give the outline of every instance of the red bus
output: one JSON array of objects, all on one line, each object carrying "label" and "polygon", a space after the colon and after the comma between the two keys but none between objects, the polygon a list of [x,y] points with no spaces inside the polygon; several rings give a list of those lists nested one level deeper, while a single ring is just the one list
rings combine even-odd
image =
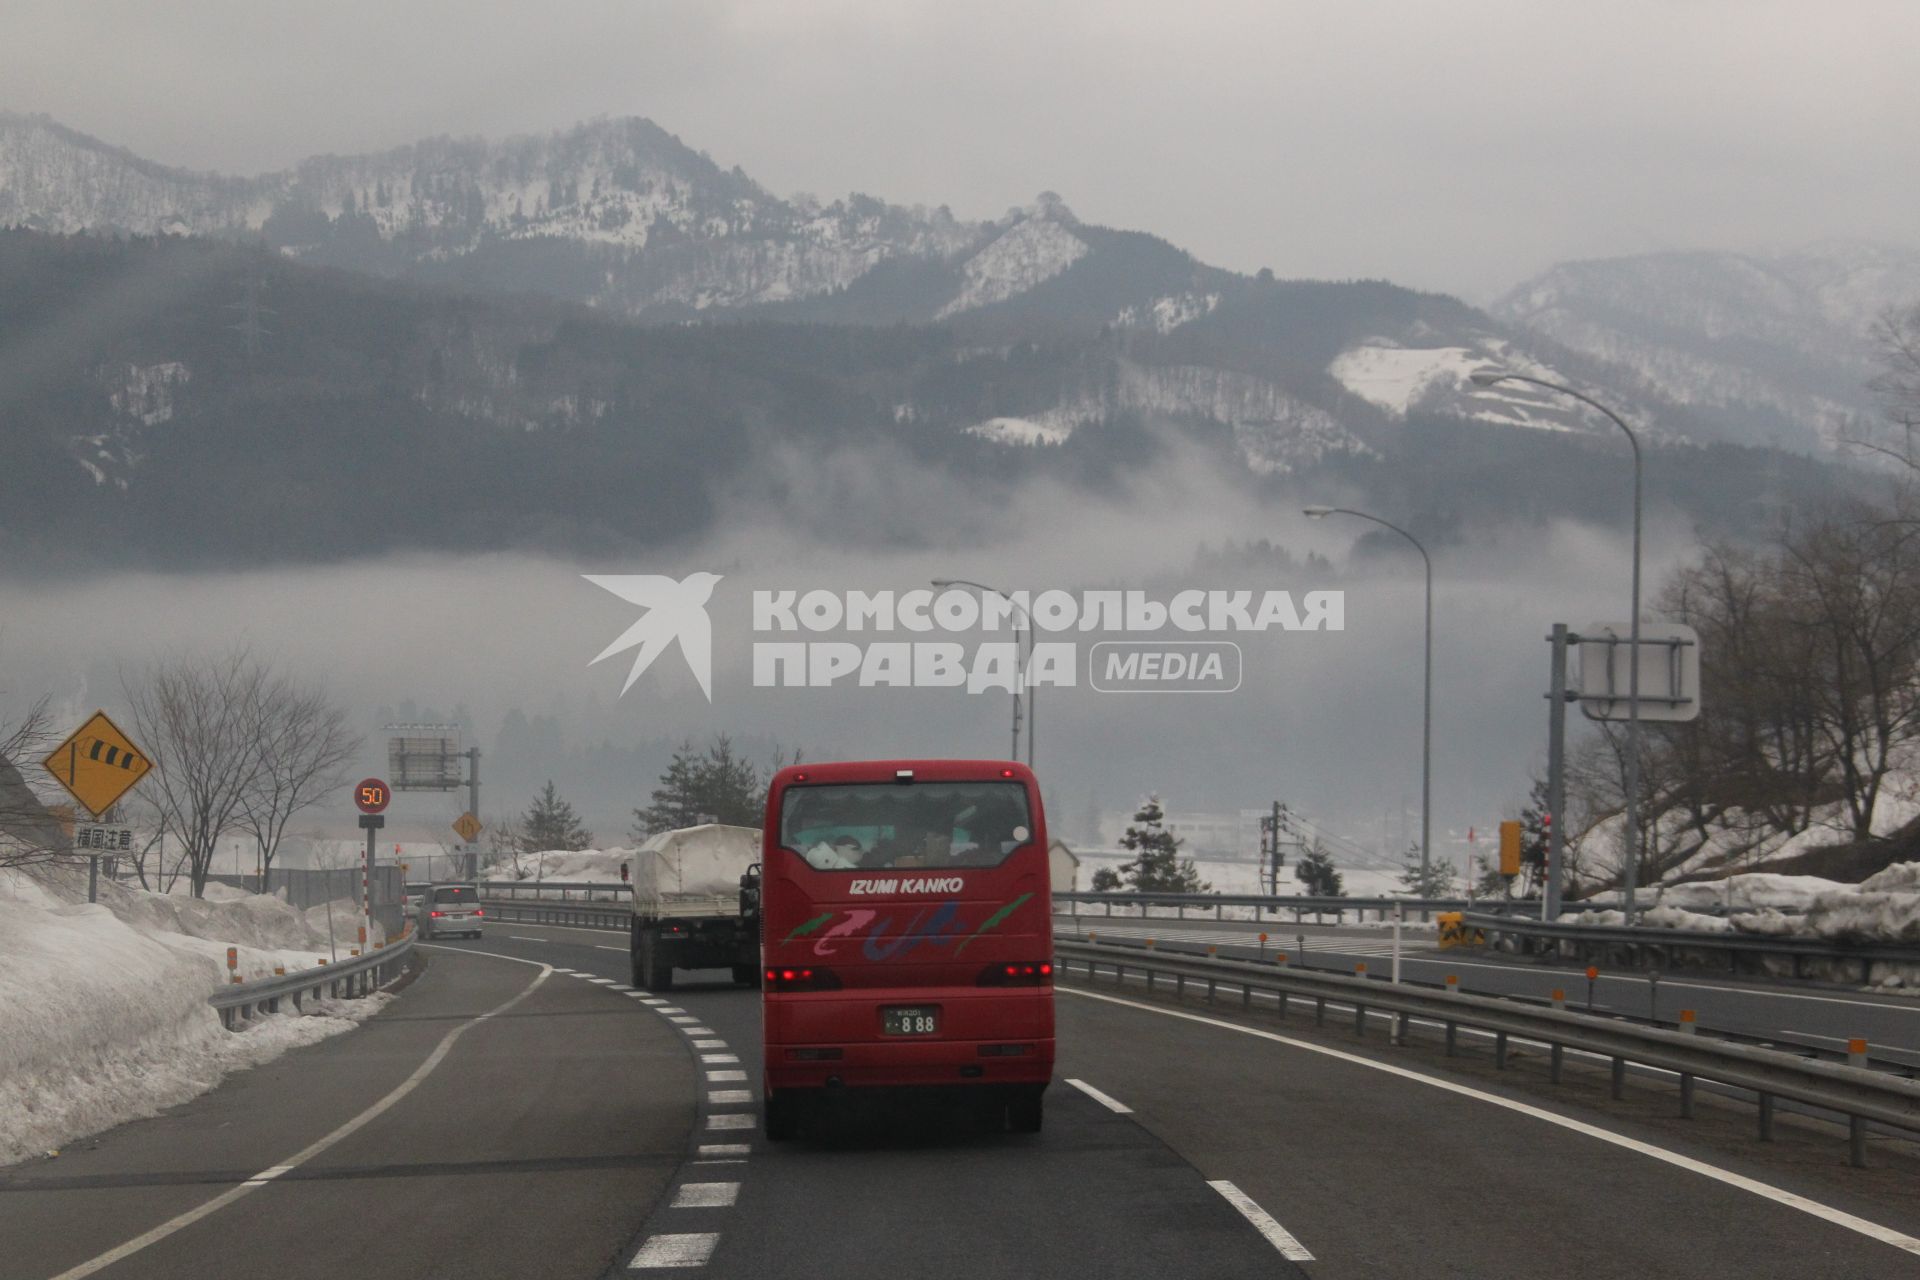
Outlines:
[{"label": "red bus", "polygon": [[803,1111],[826,1095],[844,1090],[953,1088],[1015,1132],[1038,1132],[1054,1062],[1053,952],[1047,834],[1038,786],[1031,771],[1015,762],[902,760],[799,765],[782,769],[771,781],[763,840],[762,927],[765,1133],[771,1140],[792,1137]]}]

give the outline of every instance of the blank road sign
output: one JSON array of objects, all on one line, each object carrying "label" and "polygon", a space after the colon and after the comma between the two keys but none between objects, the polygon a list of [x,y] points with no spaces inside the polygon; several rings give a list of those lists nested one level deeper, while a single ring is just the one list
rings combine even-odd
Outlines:
[{"label": "blank road sign", "polygon": [[98,711],[46,758],[43,766],[81,804],[98,818],[152,769],[151,761],[102,711]]},{"label": "blank road sign", "polygon": [[[1696,718],[1700,711],[1700,644],[1695,630],[1682,624],[1642,621],[1639,664],[1639,719],[1643,721],[1685,722]],[[1594,623],[1579,632],[1580,666],[1577,689],[1583,712],[1593,720],[1628,720],[1632,673],[1630,627],[1623,623],[1610,624]]]}]

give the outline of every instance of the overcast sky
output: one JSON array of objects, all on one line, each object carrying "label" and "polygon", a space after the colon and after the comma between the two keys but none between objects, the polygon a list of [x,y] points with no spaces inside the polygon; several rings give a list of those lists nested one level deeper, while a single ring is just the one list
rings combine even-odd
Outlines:
[{"label": "overcast sky", "polygon": [[241,4],[226,0],[13,0],[0,18],[0,107],[41,112],[161,162],[245,173],[286,166],[311,153],[379,149],[437,133],[500,135],[556,129],[596,115],[642,114],[781,193],[861,191],[987,217],[1052,188],[1087,221],[1151,230],[1221,266],[1315,277],[1379,276],[1483,300],[1556,260],[1680,247],[1780,248],[1835,235],[1913,243],[1920,198],[1920,5],[1900,0],[1450,0],[1073,0],[405,0]]}]

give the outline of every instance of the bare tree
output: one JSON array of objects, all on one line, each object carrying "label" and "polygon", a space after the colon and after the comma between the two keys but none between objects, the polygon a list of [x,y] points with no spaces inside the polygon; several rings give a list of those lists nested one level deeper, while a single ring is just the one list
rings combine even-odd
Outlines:
[{"label": "bare tree", "polygon": [[18,867],[65,862],[72,857],[70,842],[57,819],[34,794],[20,765],[39,760],[54,744],[48,700],[41,697],[10,723],[0,724],[0,867]]},{"label": "bare tree", "polygon": [[1916,454],[1916,432],[1920,430],[1920,306],[1889,309],[1878,318],[1872,331],[1883,371],[1869,384],[1884,406],[1887,423],[1879,432],[1845,442],[1886,458],[1912,470],[1920,470],[1920,454]]},{"label": "bare tree", "polygon": [[250,784],[240,796],[236,825],[253,836],[262,877],[262,893],[289,822],[298,814],[344,783],[343,768],[360,750],[363,739],[349,729],[347,713],[318,688],[301,688],[283,677],[260,681],[251,707],[258,761]]},{"label": "bare tree", "polygon": [[256,739],[259,699],[270,678],[265,668],[242,649],[219,656],[172,659],[150,667],[124,689],[139,736],[155,763],[148,777],[148,794],[182,847],[193,895],[202,897],[219,839],[238,824],[244,800],[256,786],[263,759]]}]

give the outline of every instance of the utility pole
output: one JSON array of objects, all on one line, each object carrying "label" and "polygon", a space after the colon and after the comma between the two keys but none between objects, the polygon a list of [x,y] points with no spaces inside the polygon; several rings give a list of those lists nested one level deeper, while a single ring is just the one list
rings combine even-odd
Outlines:
[{"label": "utility pole", "polygon": [[1566,664],[1568,644],[1577,640],[1563,623],[1555,623],[1548,638],[1551,646],[1549,700],[1550,704],[1548,758],[1548,846],[1545,882],[1542,893],[1542,919],[1547,922],[1557,919],[1560,909],[1563,866],[1564,824],[1563,819],[1565,786],[1564,771],[1566,706],[1568,701]]}]

